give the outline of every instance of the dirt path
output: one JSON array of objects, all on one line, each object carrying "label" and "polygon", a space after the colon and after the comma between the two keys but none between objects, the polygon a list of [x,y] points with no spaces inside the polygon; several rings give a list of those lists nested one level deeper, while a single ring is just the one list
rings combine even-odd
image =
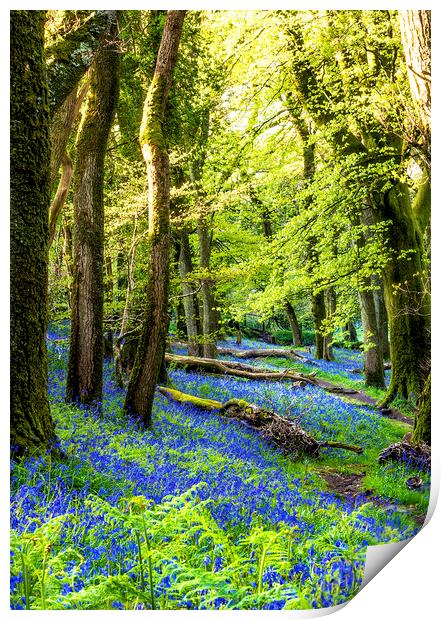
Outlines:
[{"label": "dirt path", "polygon": [[411,425],[413,425],[413,420],[395,409],[389,408],[378,409],[378,401],[372,397],[361,391],[350,388],[344,388],[322,379],[314,378],[317,385],[338,396],[346,396],[365,405],[376,407],[378,412],[383,416]]}]

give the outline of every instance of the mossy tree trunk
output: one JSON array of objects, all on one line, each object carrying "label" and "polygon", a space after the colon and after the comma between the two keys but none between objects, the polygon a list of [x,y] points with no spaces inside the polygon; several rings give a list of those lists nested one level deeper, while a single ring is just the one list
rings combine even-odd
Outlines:
[{"label": "mossy tree trunk", "polygon": [[50,140],[49,136],[50,124],[47,83],[43,47],[44,11],[25,11],[11,11],[10,90],[11,105],[10,122],[11,156],[10,195],[10,248],[11,254],[10,273],[11,319],[10,364],[11,389],[10,404],[11,451],[14,455],[45,450],[55,442],[55,430],[49,407],[47,388],[47,352],[46,348],[48,261],[48,212],[50,201]]},{"label": "mossy tree trunk", "polygon": [[422,237],[411,207],[408,186],[402,183],[398,183],[385,194],[381,207],[382,220],[391,222],[389,238],[389,245],[392,257],[384,271],[384,285],[385,299],[389,318],[392,372],[389,389],[382,404],[387,405],[396,395],[405,399],[418,397],[422,390],[427,374],[428,361],[430,357],[430,306],[428,286],[424,274]]},{"label": "mossy tree trunk", "polygon": [[421,442],[431,445],[431,374],[429,374],[424,385],[424,387],[419,400],[419,405],[417,414],[415,418],[415,423],[413,435],[414,441],[418,443]]},{"label": "mossy tree trunk", "polygon": [[128,387],[124,408],[127,413],[147,426],[151,425],[153,401],[164,352],[168,321],[167,311],[168,301],[170,250],[170,202],[169,161],[164,130],[165,110],[172,81],[174,69],[177,59],[185,11],[168,11],[161,42],[158,52],[155,71],[145,102],[140,133],[140,143],[147,168],[149,189],[149,265],[145,295],[146,308],[143,320],[143,325],[136,356]]},{"label": "mossy tree trunk", "polygon": [[104,163],[107,142],[118,95],[118,72],[119,54],[115,44],[117,26],[115,17],[108,43],[100,49],[96,56],[91,72],[90,88],[87,100],[87,107],[78,137],[74,178],[73,283],[71,317],[71,332],[66,393],[68,401],[89,404],[99,402],[102,398],[103,347],[104,257],[104,216],[103,197]]},{"label": "mossy tree trunk", "polygon": [[183,301],[186,322],[188,343],[188,352],[190,356],[203,356],[203,348],[200,341],[201,332],[199,318],[199,310],[197,296],[194,292],[194,284],[188,281],[193,269],[191,250],[188,234],[186,231],[181,231],[180,238],[179,271],[182,283]]},{"label": "mossy tree trunk", "polygon": [[376,311],[380,342],[383,354],[383,360],[390,360],[390,354],[389,331],[387,311],[384,296],[384,287],[382,279],[374,275],[372,279],[375,286],[373,292]]}]

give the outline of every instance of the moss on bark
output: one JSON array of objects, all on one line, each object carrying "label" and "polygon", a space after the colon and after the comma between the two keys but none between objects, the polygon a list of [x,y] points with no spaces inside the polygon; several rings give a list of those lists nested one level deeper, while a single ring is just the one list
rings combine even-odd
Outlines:
[{"label": "moss on bark", "polygon": [[[104,219],[103,196],[104,162],[106,147],[118,95],[118,54],[111,43],[99,51],[94,62],[85,116],[79,132],[74,180],[73,276],[71,334],[66,395],[68,401],[90,404],[100,401],[102,397],[103,343],[103,312],[104,290],[103,274],[104,262]],[[111,33],[115,37],[117,32],[115,20]]]},{"label": "moss on bark", "polygon": [[47,317],[48,239],[48,211],[50,200],[49,167],[50,155],[48,95],[43,50],[44,11],[11,11],[11,100],[10,133],[11,139],[10,216],[11,268],[11,328],[10,351],[11,401],[11,448],[14,454],[41,451],[53,445],[55,438],[54,424],[50,412],[47,391],[47,360],[46,339]]},{"label": "moss on bark", "polygon": [[420,397],[418,411],[415,420],[415,424],[413,436],[414,441],[417,443],[423,442],[429,445],[431,444],[431,374],[429,374]]},{"label": "moss on bark", "polygon": [[168,301],[170,249],[169,184],[169,163],[165,136],[163,132],[164,114],[177,57],[185,11],[168,11],[156,64],[155,73],[146,98],[143,119],[140,131],[140,142],[147,169],[149,188],[149,263],[145,293],[145,310],[142,330],[135,360],[128,387],[124,408],[127,413],[147,426],[151,425],[153,400],[162,362],[168,323],[167,309]]},{"label": "moss on bark", "polygon": [[430,310],[429,293],[426,289],[424,273],[422,241],[421,234],[412,210],[407,186],[399,182],[386,194],[382,207],[382,219],[391,221],[389,241],[392,258],[384,270],[384,285],[385,299],[389,317],[392,372],[391,382],[387,394],[381,404],[386,405],[396,396],[408,399],[418,397],[422,390],[427,373],[427,362],[430,357]]}]

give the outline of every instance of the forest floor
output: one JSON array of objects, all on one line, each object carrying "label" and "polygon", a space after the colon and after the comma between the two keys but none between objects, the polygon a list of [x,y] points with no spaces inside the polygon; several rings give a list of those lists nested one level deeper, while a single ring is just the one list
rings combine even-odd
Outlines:
[{"label": "forest floor", "polygon": [[[155,400],[153,426],[147,431],[122,414],[123,391],[114,385],[110,362],[105,366],[105,393],[101,411],[64,404],[67,334],[60,331],[49,335],[51,405],[61,446],[69,458],[56,463],[49,456],[13,463],[11,475],[12,555],[11,599],[13,608],[88,609],[299,609],[332,606],[352,598],[361,584],[366,546],[406,539],[417,533],[428,507],[430,476],[403,463],[378,464],[378,453],[410,430],[408,424],[382,416],[372,407],[332,394],[314,385],[295,390],[290,384],[202,374],[171,369],[170,378],[176,388],[189,394],[225,401],[232,397],[244,399],[293,419],[318,440],[334,440],[363,446],[362,455],[323,448],[320,458],[292,462],[255,433],[238,422],[191,406],[171,402],[159,393]],[[310,373],[313,366],[329,380],[362,387],[349,369],[361,365],[360,352],[336,350],[336,362],[302,364]],[[281,367],[292,362],[269,359],[253,363]],[[419,475],[423,485],[417,490],[408,488],[408,479]],[[241,347],[266,345],[246,342]]]}]

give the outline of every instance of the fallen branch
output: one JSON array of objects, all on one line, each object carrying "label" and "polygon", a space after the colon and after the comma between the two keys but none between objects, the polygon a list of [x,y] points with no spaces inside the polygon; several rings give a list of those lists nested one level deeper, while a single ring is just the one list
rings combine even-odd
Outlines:
[{"label": "fallen branch", "polygon": [[240,359],[263,358],[272,357],[289,359],[290,360],[294,360],[311,363],[311,360],[293,350],[289,349],[275,348],[242,350],[218,347],[218,353],[221,355],[231,355]]},{"label": "fallen branch", "polygon": [[360,454],[364,451],[361,447],[343,443],[330,441],[319,442],[305,431],[294,421],[284,417],[272,411],[268,411],[241,399],[231,399],[224,403],[209,399],[204,399],[169,388],[161,386],[157,388],[160,393],[173,400],[184,404],[191,405],[210,411],[218,410],[221,415],[238,420],[247,426],[257,431],[265,438],[275,445],[285,454],[295,460],[305,456],[318,457],[321,448],[327,447],[348,450]]},{"label": "fallen branch", "polygon": [[263,369],[237,362],[233,362],[222,360],[189,356],[185,356],[166,353],[165,358],[166,363],[170,363],[188,370],[192,370],[210,372],[216,374],[224,374],[251,379],[270,380],[289,380],[297,383],[298,387],[302,387],[307,383],[315,385],[316,381],[312,377],[289,370],[277,371],[265,368]]}]

